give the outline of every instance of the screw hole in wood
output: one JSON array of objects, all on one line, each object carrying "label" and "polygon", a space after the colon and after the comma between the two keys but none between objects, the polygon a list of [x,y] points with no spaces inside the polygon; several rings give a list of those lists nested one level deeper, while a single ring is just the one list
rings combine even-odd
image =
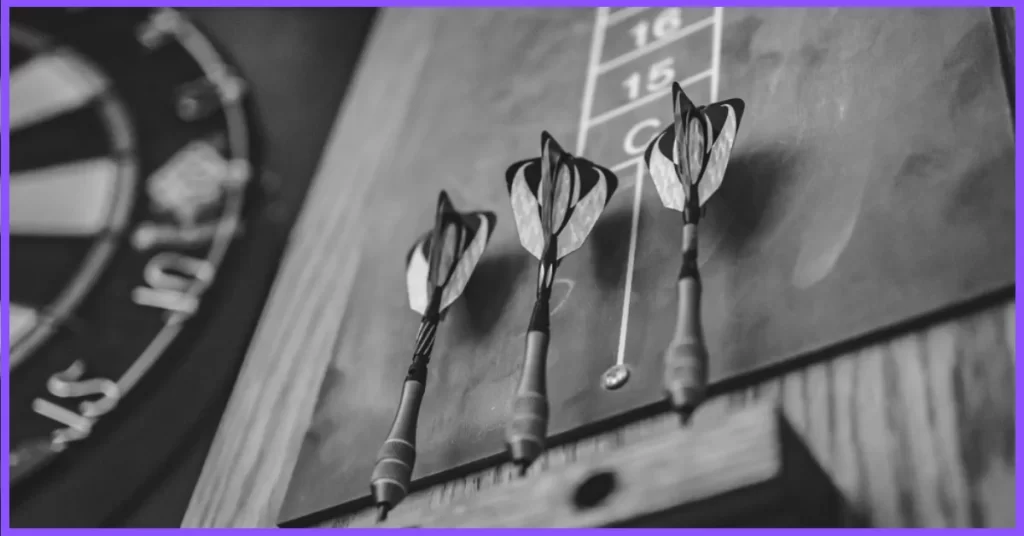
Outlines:
[{"label": "screw hole in wood", "polygon": [[600,471],[591,475],[578,485],[573,496],[573,504],[579,510],[587,510],[601,505],[615,490],[618,484],[614,471]]}]

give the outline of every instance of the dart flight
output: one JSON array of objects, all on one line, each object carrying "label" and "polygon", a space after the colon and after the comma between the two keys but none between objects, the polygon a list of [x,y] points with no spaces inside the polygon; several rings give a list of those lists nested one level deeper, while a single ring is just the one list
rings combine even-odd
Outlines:
[{"label": "dart flight", "polygon": [[664,387],[673,409],[680,413],[684,423],[704,398],[708,372],[708,357],[700,317],[701,284],[697,261],[697,227],[703,206],[721,185],[744,109],[744,102],[737,98],[698,107],[691,102],[679,84],[674,83],[673,94],[674,122],[653,139],[645,151],[645,161],[664,206],[683,213],[682,264],[678,284],[678,311],[674,336],[664,355]]},{"label": "dart flight", "polygon": [[721,185],[745,106],[741,99],[731,99],[699,107],[695,107],[678,84],[673,84],[674,121],[651,141],[645,152],[645,160],[659,195],[664,205],[672,210],[683,211],[693,189],[699,206],[703,206]]},{"label": "dart flight", "polygon": [[404,498],[408,491],[416,456],[415,445],[418,414],[426,383],[428,365],[432,352],[437,327],[448,307],[461,295],[486,247],[496,225],[496,216],[490,212],[459,213],[443,190],[438,199],[434,228],[414,243],[406,258],[406,281],[410,307],[421,316],[412,362],[405,379],[396,414],[389,434],[378,453],[377,460],[371,476],[371,489],[381,519]]},{"label": "dart flight", "polygon": [[541,157],[514,163],[506,172],[506,181],[518,234],[523,247],[539,260],[537,296],[527,335],[524,368],[512,409],[513,415],[506,432],[507,446],[514,462],[524,471],[543,452],[549,413],[546,391],[546,362],[549,334],[549,303],[555,271],[561,259],[579,249],[591,232],[618,186],[618,180],[612,172],[585,159],[575,157],[563,150],[549,133],[543,132],[541,138]]}]

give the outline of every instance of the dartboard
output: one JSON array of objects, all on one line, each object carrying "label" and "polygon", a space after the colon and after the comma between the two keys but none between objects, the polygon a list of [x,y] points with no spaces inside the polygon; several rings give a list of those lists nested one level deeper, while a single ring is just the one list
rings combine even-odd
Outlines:
[{"label": "dartboard", "polygon": [[[146,397],[147,383],[171,366],[181,353],[175,347],[200,316],[243,225],[243,209],[253,174],[245,80],[200,30],[176,10],[12,10],[10,23],[10,372],[11,387],[10,470],[13,501],[44,474],[69,471],[75,452],[108,435]],[[151,422],[152,435],[174,426],[172,422]]]}]

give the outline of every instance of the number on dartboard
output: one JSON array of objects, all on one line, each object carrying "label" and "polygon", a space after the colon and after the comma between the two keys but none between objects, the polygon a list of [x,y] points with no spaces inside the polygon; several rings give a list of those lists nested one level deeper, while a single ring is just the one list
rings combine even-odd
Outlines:
[{"label": "number on dartboard", "polygon": [[628,99],[632,101],[640,97],[643,92],[650,93],[654,93],[668,88],[675,79],[676,75],[674,67],[674,61],[672,57],[668,57],[651,64],[647,71],[646,77],[642,77],[639,72],[635,72],[625,79],[622,84],[627,92]]},{"label": "number on dartboard", "polygon": [[683,21],[681,9],[677,7],[672,7],[661,11],[651,22],[644,20],[640,21],[630,29],[630,33],[634,38],[636,49],[645,46],[649,41],[651,37],[656,41],[677,30],[683,26]]},{"label": "number on dartboard", "polygon": [[85,372],[85,363],[78,360],[65,370],[52,375],[47,382],[47,389],[52,396],[63,399],[78,399],[103,395],[98,398],[81,402],[77,412],[64,407],[42,398],[33,399],[32,408],[35,413],[59,423],[64,424],[66,428],[55,431],[53,435],[53,441],[61,445],[84,439],[89,436],[97,419],[113,410],[121,398],[122,393],[116,382],[106,378],[95,378],[83,379]]},{"label": "number on dartboard", "polygon": [[145,267],[143,279],[148,285],[135,287],[131,298],[138,305],[163,309],[170,312],[189,314],[195,313],[199,304],[199,297],[191,291],[197,285],[204,287],[212,281],[214,267],[207,261],[172,252],[163,252],[153,257]]}]

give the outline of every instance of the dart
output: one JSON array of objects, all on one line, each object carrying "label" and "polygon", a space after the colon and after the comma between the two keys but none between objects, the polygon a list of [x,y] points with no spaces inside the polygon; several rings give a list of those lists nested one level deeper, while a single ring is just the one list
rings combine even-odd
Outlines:
[{"label": "dart", "polygon": [[410,307],[422,317],[416,338],[412,361],[405,378],[397,410],[389,434],[378,452],[376,463],[371,476],[371,491],[378,509],[378,519],[384,521],[389,510],[395,507],[407,494],[416,458],[415,444],[418,415],[427,380],[427,366],[431,357],[437,327],[451,304],[461,295],[486,247],[496,224],[496,216],[490,212],[459,213],[453,206],[446,193],[441,191],[438,201],[434,227],[417,241],[408,253],[406,261],[406,281]]},{"label": "dart", "polygon": [[697,261],[698,243],[698,225],[705,204],[721,185],[745,105],[741,99],[731,99],[697,107],[689,99],[679,84],[675,82],[673,89],[674,122],[654,138],[646,149],[644,158],[661,200],[667,208],[681,212],[683,221],[682,245],[682,264],[677,285],[678,307],[674,335],[664,354],[664,388],[673,410],[679,413],[684,425],[705,396],[708,373],[708,355],[700,316],[701,282]]},{"label": "dart", "polygon": [[515,221],[522,246],[539,261],[536,299],[527,334],[523,372],[512,407],[512,419],[506,430],[507,449],[522,474],[544,450],[549,413],[546,389],[546,361],[550,334],[549,303],[554,276],[561,259],[580,248],[593,228],[617,188],[618,180],[611,171],[582,158],[578,158],[564,151],[546,130],[541,137],[541,157],[516,162],[506,171],[506,180]]}]

